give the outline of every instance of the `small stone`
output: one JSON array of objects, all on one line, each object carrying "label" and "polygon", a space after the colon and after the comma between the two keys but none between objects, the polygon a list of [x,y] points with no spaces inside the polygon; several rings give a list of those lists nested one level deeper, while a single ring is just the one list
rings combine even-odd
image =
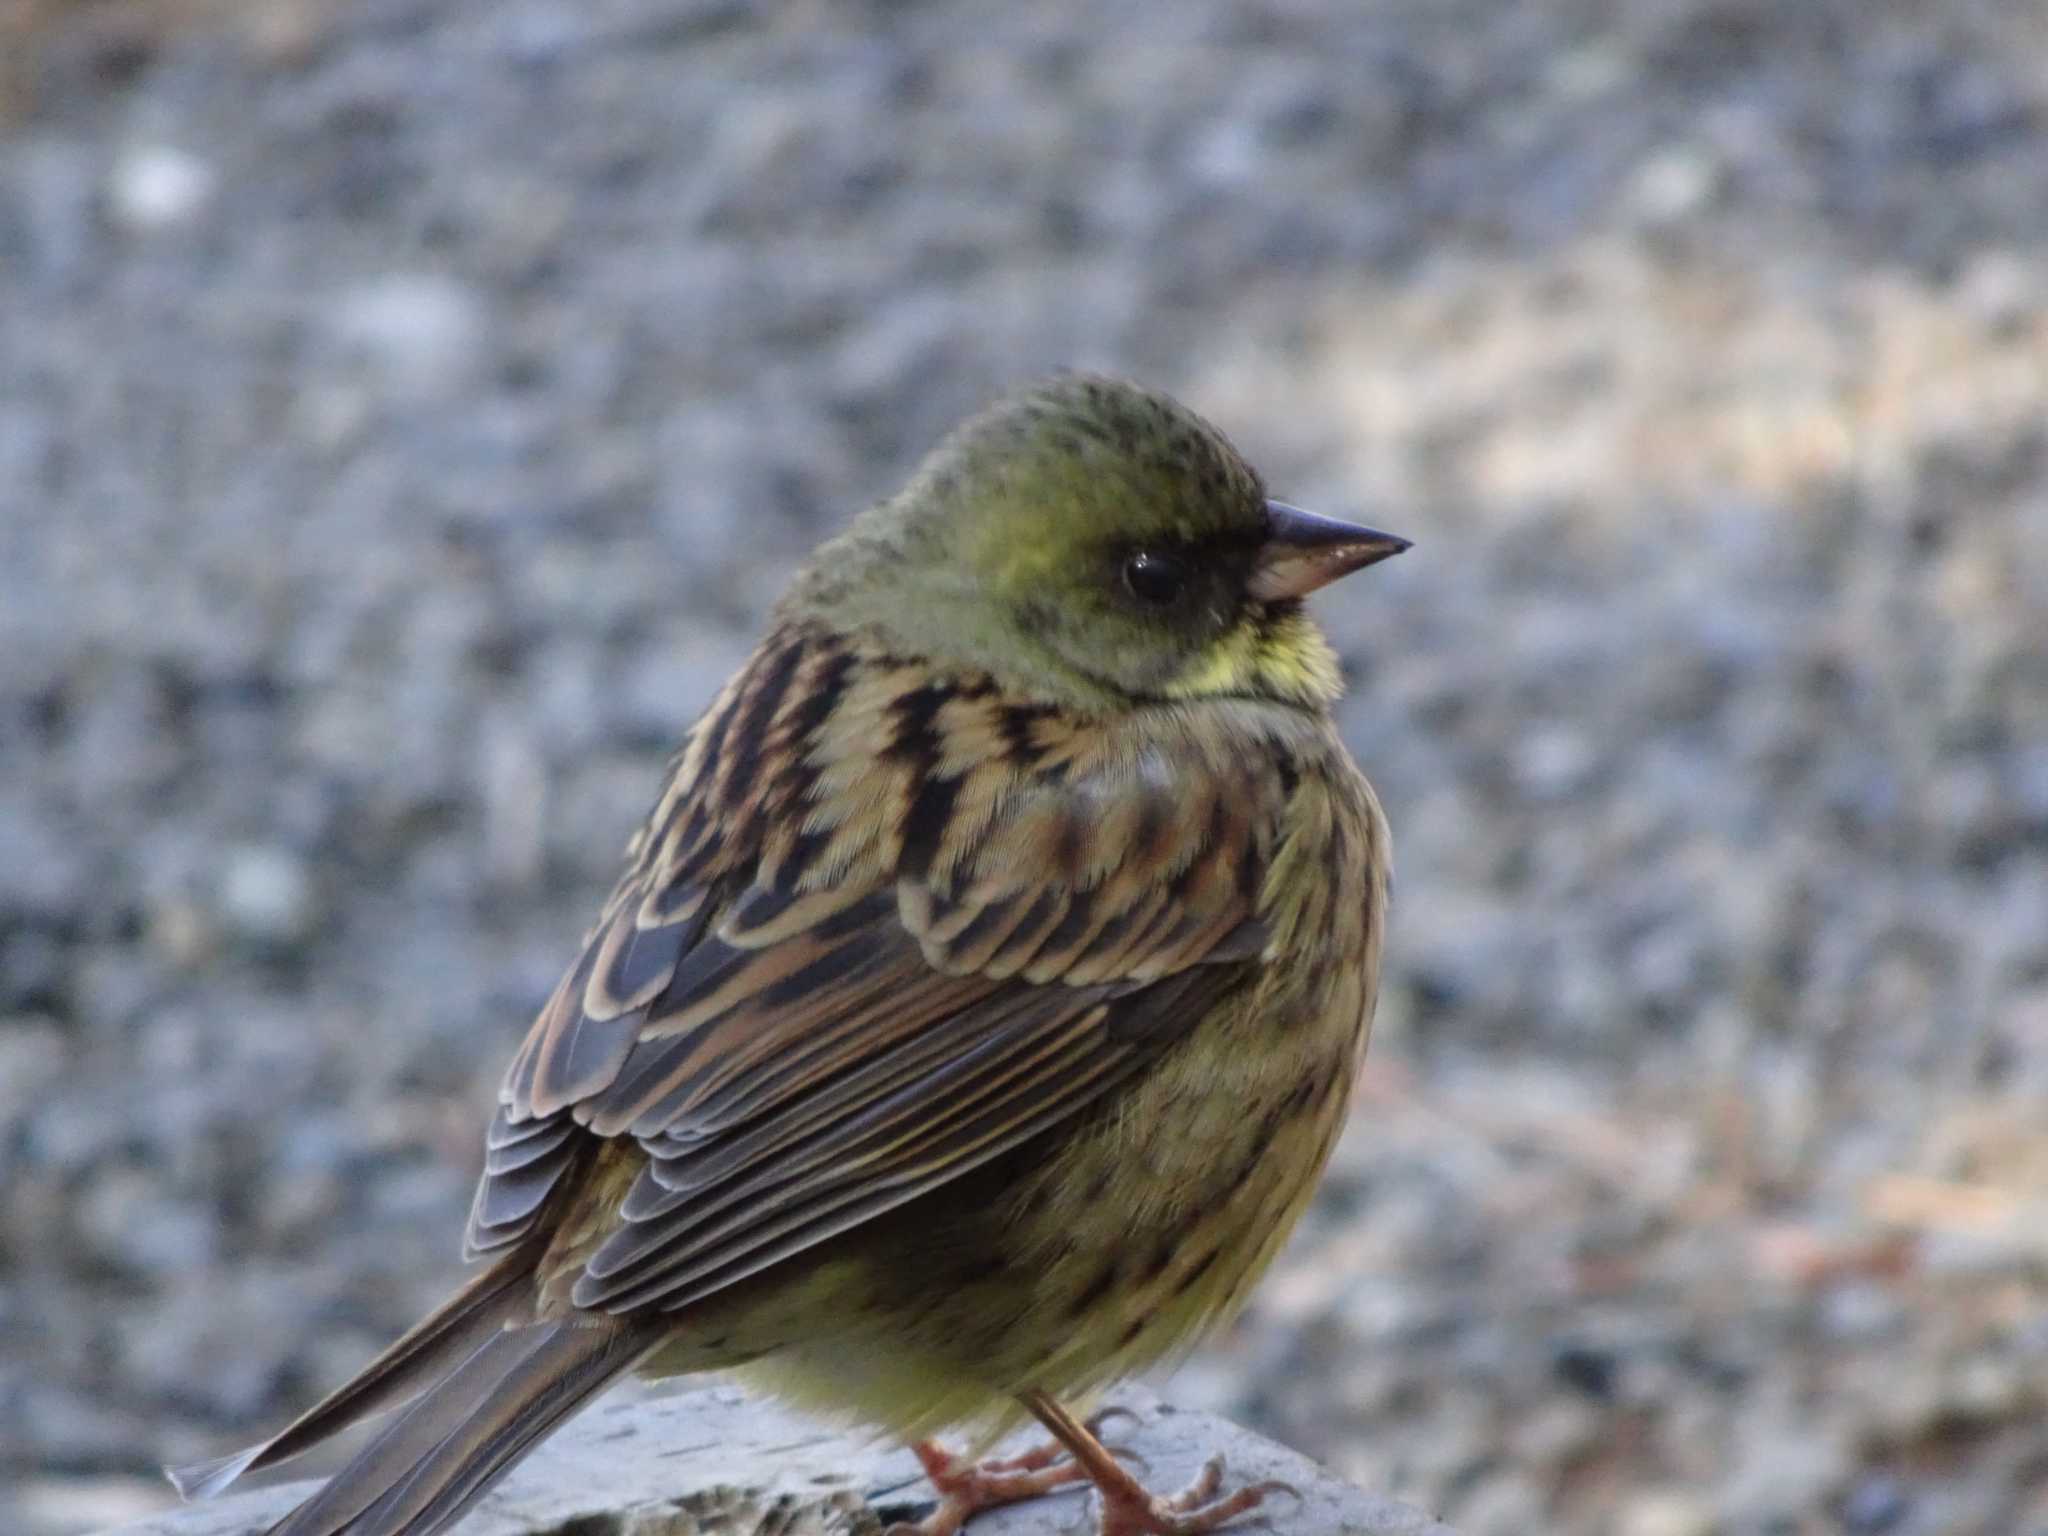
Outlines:
[{"label": "small stone", "polygon": [[209,162],[169,144],[148,144],[131,147],[114,162],[107,184],[107,208],[115,223],[137,234],[150,234],[189,222],[203,210],[215,193],[219,176]]},{"label": "small stone", "polygon": [[1978,1423],[2011,1422],[2023,1417],[2030,1398],[2028,1384],[2014,1362],[1981,1355],[1963,1363],[1950,1379],[1945,1406],[1953,1419]]},{"label": "small stone", "polygon": [[1989,333],[1998,336],[2017,336],[2035,323],[2042,310],[2045,287],[2038,264],[2010,249],[1993,249],[1973,256],[1956,279],[1957,297],[1965,311]]},{"label": "small stone", "polygon": [[1711,152],[1697,145],[1676,145],[1654,152],[1638,167],[1627,188],[1626,197],[1631,210],[1641,222],[1654,227],[1677,224],[1701,212],[1717,194],[1725,177],[1724,168]]},{"label": "small stone", "polygon": [[482,302],[470,287],[450,276],[421,272],[397,272],[378,277],[341,294],[328,320],[335,339],[368,363],[389,391],[411,401],[449,394],[474,374],[482,348],[486,318]]},{"label": "small stone", "polygon": [[1708,1536],[1716,1528],[1712,1509],[1696,1494],[1681,1489],[1659,1489],[1640,1494],[1630,1499],[1621,1510],[1615,1528],[1618,1536]]},{"label": "small stone", "polygon": [[245,846],[231,854],[222,875],[218,895],[219,911],[227,926],[245,938],[265,943],[294,944],[309,938],[317,916],[313,881],[304,861],[293,851],[272,845]]},{"label": "small stone", "polygon": [[1610,1400],[1615,1394],[1621,1372],[1621,1362],[1613,1351],[1595,1345],[1572,1342],[1557,1346],[1552,1358],[1553,1368],[1560,1379],[1588,1398],[1598,1401]]}]

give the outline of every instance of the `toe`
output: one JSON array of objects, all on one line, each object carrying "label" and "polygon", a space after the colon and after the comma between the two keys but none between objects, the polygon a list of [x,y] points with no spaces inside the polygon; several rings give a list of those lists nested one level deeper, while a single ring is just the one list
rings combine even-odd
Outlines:
[{"label": "toe", "polygon": [[885,1528],[884,1536],[954,1536],[980,1511],[1035,1498],[1088,1480],[1086,1470],[1071,1459],[1057,1443],[1008,1458],[971,1463],[933,1442],[925,1441],[912,1446],[930,1482],[941,1498],[930,1514],[916,1523],[899,1523]]},{"label": "toe", "polygon": [[1214,1455],[1207,1460],[1195,1479],[1178,1494],[1163,1502],[1176,1511],[1190,1511],[1208,1503],[1221,1487],[1224,1465],[1222,1455]]},{"label": "toe", "polygon": [[1261,1507],[1270,1496],[1283,1493],[1299,1500],[1299,1492],[1290,1485],[1276,1481],[1259,1482],[1218,1498],[1225,1469],[1220,1455],[1206,1462],[1197,1476],[1183,1491],[1171,1496],[1105,1500],[1099,1536],[1204,1536]]}]

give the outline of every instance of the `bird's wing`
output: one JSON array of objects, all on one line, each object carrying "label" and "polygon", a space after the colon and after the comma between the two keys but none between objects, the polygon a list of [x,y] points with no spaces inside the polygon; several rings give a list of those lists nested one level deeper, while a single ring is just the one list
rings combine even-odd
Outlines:
[{"label": "bird's wing", "polygon": [[1134,735],[1007,700],[987,681],[945,679],[800,629],[773,635],[697,725],[597,927],[528,1035],[507,1076],[470,1224],[471,1251],[496,1250],[537,1230],[570,1172],[604,1138],[633,1137],[647,1155],[574,1282],[575,1303],[612,1312],[678,1308],[968,1171],[1089,1103],[1139,1067],[1245,976],[1267,941],[1256,912],[1286,789],[1260,754],[1184,742],[1167,751]]}]

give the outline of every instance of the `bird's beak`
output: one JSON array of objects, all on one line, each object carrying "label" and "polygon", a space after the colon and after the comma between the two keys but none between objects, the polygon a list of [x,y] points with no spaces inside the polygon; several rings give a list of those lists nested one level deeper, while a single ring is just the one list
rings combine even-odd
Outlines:
[{"label": "bird's beak", "polygon": [[1409,539],[1312,513],[1282,502],[1267,501],[1268,533],[1258,554],[1249,584],[1250,595],[1259,600],[1298,598],[1359,569],[1396,555],[1410,547]]}]

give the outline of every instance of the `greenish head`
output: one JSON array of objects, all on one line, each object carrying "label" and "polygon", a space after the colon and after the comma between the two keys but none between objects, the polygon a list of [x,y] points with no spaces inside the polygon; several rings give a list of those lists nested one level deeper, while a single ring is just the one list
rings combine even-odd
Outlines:
[{"label": "greenish head", "polygon": [[1107,708],[1137,700],[1232,695],[1321,703],[1336,691],[1329,648],[1300,610],[1300,597],[1317,585],[1405,548],[1405,541],[1271,502],[1259,477],[1217,429],[1167,396],[1124,382],[1076,373],[1058,377],[1000,402],[955,431],[922,464],[907,487],[820,549],[787,601],[793,610],[880,633],[892,647],[931,661],[983,669],[1008,686],[1061,703]]}]

